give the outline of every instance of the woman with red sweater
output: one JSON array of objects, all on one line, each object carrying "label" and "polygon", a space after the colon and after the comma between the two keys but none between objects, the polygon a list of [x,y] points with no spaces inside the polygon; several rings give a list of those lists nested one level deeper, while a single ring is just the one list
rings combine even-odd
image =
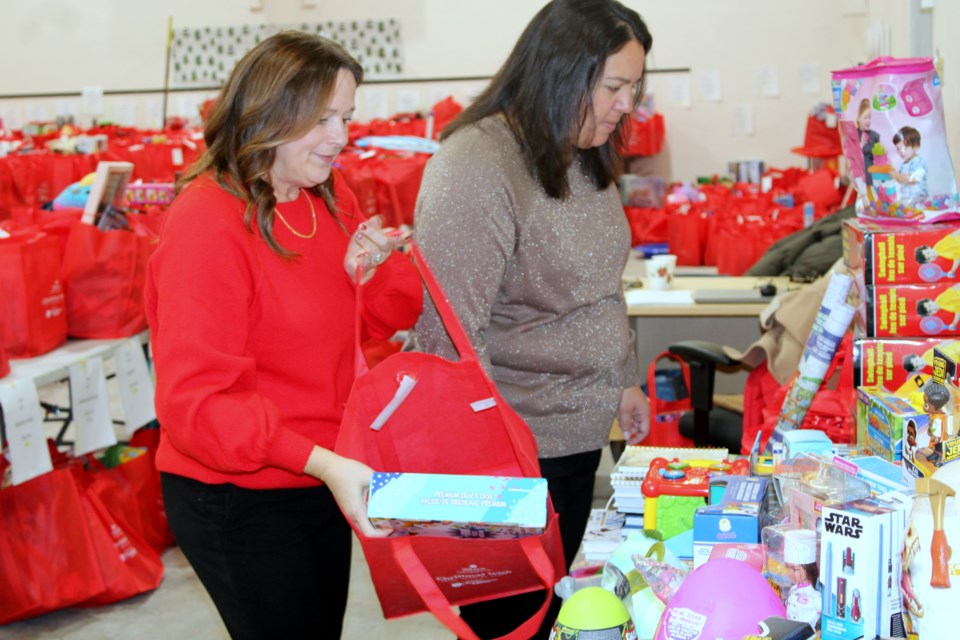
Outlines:
[{"label": "woman with red sweater", "polygon": [[355,292],[363,285],[362,329],[373,337],[385,338],[413,325],[422,307],[421,281],[409,259],[394,250],[408,239],[381,227],[379,218],[364,221],[355,198],[331,167],[346,141],[362,69],[348,53],[331,41],[302,33],[284,32],[262,41],[239,62],[222,90],[204,131],[208,150],[183,179],[185,186],[167,213],[158,248],[149,266],[146,298],[157,381],[156,402],[162,429],[157,457],[166,509],[176,540],[212,598],[233,638],[339,637],[346,603],[352,533],[344,515],[369,535],[378,535],[366,520],[364,494],[373,470],[332,452],[343,411],[355,374]]}]

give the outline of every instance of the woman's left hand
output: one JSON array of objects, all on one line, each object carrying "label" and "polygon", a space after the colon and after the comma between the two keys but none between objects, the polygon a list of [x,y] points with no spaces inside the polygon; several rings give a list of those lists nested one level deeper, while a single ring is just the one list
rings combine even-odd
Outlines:
[{"label": "woman's left hand", "polygon": [[382,217],[378,215],[359,225],[349,243],[344,259],[344,267],[351,279],[355,279],[358,269],[362,273],[361,282],[366,282],[371,278],[377,267],[385,262],[394,250],[409,243],[411,236],[411,232],[403,232],[395,228],[382,228]]},{"label": "woman's left hand", "polygon": [[650,434],[650,405],[647,397],[639,386],[624,389],[618,412],[618,421],[628,443],[635,444],[640,442]]}]

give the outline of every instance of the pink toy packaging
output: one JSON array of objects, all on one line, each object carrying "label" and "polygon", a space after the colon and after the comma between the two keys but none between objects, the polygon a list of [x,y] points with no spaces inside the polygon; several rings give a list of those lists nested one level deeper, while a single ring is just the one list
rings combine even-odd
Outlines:
[{"label": "pink toy packaging", "polygon": [[954,171],[947,144],[941,94],[941,81],[931,58],[903,58],[881,57],[863,65],[833,72],[832,90],[844,155],[848,162],[850,176],[857,190],[857,215],[863,218],[912,224],[960,218],[960,205]]}]

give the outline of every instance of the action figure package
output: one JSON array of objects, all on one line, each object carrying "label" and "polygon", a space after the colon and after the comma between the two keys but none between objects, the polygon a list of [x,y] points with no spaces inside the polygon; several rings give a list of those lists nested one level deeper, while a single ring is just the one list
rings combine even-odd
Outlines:
[{"label": "action figure package", "polygon": [[957,387],[957,363],[937,347],[934,352],[932,378],[924,384],[920,391],[922,399],[922,417],[915,420],[913,424],[908,420],[904,426],[902,436],[902,468],[904,480],[912,483],[917,478],[929,478],[945,465],[960,466],[951,464],[960,459],[960,391]]},{"label": "action figure package", "polygon": [[880,57],[866,64],[832,72],[832,89],[842,146],[849,165],[849,173],[858,192],[856,207],[858,217],[911,224],[956,219],[960,214],[956,180],[948,148],[941,94],[941,80],[931,58],[904,58]]},{"label": "action figure package", "polygon": [[866,498],[833,506],[825,506],[822,515],[822,534],[820,546],[820,577],[822,584],[822,604],[821,637],[825,640],[851,640],[865,638],[905,638],[900,591],[902,568],[900,551],[911,501],[901,494],[887,494],[883,496]]},{"label": "action figure package", "polygon": [[843,260],[862,287],[868,285],[885,285],[960,281],[960,223],[904,225],[853,218],[844,221],[842,232]]},{"label": "action figure package", "polygon": [[899,464],[903,457],[908,437],[917,438],[920,432],[926,432],[929,420],[928,414],[922,410],[914,407],[911,403],[886,391],[881,387],[868,387],[864,386],[857,389],[857,451],[859,455],[876,456],[888,461]]}]

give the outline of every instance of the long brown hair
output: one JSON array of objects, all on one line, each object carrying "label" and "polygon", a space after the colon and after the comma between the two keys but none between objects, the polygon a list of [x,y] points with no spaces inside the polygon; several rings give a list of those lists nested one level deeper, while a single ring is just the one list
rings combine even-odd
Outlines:
[{"label": "long brown hair", "polygon": [[[204,134],[207,150],[179,181],[178,188],[182,188],[203,174],[211,173],[220,186],[246,203],[244,222],[252,229],[255,223],[260,234],[274,252],[283,257],[293,257],[297,255],[278,244],[273,234],[276,200],[268,176],[275,160],[277,147],[306,134],[319,120],[332,98],[338,74],[342,70],[350,71],[358,85],[362,80],[362,69],[357,61],[339,45],[325,38],[297,31],[284,31],[261,41],[238,62],[216,100],[205,127]],[[311,189],[313,194],[323,198],[331,214],[337,216],[332,174],[325,182]]]},{"label": "long brown hair", "polygon": [[[443,130],[442,140],[461,128],[495,114],[503,114],[522,150],[528,169],[549,196],[562,199],[569,194],[567,170],[577,156],[584,172],[599,189],[609,186],[618,176],[622,164],[618,149],[623,140],[622,124],[603,146],[586,149],[577,149],[576,135],[590,108],[592,92],[602,73],[606,59],[632,40],[637,41],[648,54],[652,46],[652,37],[639,14],[614,0],[554,0],[541,9],[526,27],[508,58],[484,92],[453,122]],[[644,93],[642,81],[634,97],[635,107]]]}]

